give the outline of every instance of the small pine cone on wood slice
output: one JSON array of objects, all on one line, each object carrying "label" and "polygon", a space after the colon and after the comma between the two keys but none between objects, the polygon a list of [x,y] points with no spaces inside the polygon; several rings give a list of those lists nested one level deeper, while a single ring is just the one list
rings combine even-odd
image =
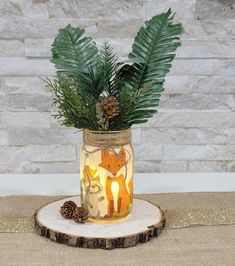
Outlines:
[{"label": "small pine cone on wood slice", "polygon": [[102,112],[103,117],[106,118],[110,119],[118,115],[119,111],[119,105],[117,100],[116,97],[112,96],[109,96],[102,101],[100,105]]},{"label": "small pine cone on wood slice", "polygon": [[88,210],[83,207],[77,207],[74,212],[73,214],[73,218],[76,223],[85,223],[88,219]]},{"label": "small pine cone on wood slice", "polygon": [[77,208],[77,204],[76,206],[75,202],[71,201],[67,201],[61,206],[60,210],[60,214],[66,219],[70,219],[73,218],[73,214],[76,208]]}]

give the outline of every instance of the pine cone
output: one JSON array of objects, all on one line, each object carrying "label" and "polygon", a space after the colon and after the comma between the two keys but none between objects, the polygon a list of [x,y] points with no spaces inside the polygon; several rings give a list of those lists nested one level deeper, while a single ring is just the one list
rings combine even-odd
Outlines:
[{"label": "pine cone", "polygon": [[118,102],[116,98],[117,97],[112,96],[108,96],[100,105],[102,112],[104,118],[108,118],[109,119],[114,117],[118,115],[119,111],[119,107]]},{"label": "pine cone", "polygon": [[73,218],[76,223],[85,223],[87,221],[88,217],[88,210],[83,207],[77,207],[74,212],[73,214]]},{"label": "pine cone", "polygon": [[73,214],[75,210],[77,207],[77,205],[72,201],[66,201],[60,209],[60,213],[63,217],[67,219],[71,219],[73,216]]}]

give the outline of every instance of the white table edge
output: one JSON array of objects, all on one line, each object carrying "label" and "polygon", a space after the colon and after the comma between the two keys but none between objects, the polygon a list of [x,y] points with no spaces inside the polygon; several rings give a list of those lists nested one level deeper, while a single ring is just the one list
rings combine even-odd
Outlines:
[{"label": "white table edge", "polygon": [[[189,192],[218,192],[222,191],[226,192],[231,191],[235,191],[235,173],[227,172],[222,172],[218,173],[134,173],[134,194],[141,194],[166,193]],[[80,193],[80,179],[79,174],[73,174],[0,174],[0,196],[17,195],[76,195]]]}]

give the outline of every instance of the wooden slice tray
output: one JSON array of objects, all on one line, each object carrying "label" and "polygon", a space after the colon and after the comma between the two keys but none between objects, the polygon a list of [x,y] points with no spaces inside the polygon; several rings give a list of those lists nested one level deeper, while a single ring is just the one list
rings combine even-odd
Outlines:
[{"label": "wooden slice tray", "polygon": [[77,196],[53,202],[39,209],[35,214],[35,226],[39,234],[52,240],[61,243],[71,246],[86,248],[98,248],[105,249],[124,248],[136,246],[139,243],[145,243],[160,234],[164,226],[165,222],[164,215],[160,207],[149,202],[141,199],[134,198],[133,203],[133,208],[131,214],[124,220],[109,223],[105,222],[88,222],[84,224],[78,224],[71,220],[64,219],[59,213],[60,205],[61,207],[66,200],[73,200],[76,204],[80,205],[80,197]]}]

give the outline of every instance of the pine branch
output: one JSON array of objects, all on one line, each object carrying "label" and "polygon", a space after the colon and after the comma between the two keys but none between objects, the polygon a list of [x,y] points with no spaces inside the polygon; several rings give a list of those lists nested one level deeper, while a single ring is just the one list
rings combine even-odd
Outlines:
[{"label": "pine branch", "polygon": [[170,9],[168,11],[159,15],[155,16],[144,24],[140,29],[135,38],[132,50],[125,62],[119,63],[117,57],[109,43],[105,42],[99,51],[90,37],[84,37],[84,30],[79,28],[75,28],[69,25],[59,31],[59,33],[52,45],[52,60],[57,70],[57,79],[52,82],[46,78],[45,81],[54,93],[54,102],[58,108],[58,113],[54,116],[67,126],[71,126],[82,129],[86,128],[94,130],[118,130],[128,128],[135,124],[147,122],[156,112],[156,108],[159,103],[161,94],[164,89],[164,83],[166,74],[170,71],[171,63],[175,56],[176,49],[181,45],[178,37],[183,31],[182,24],[173,24],[173,15]]}]

